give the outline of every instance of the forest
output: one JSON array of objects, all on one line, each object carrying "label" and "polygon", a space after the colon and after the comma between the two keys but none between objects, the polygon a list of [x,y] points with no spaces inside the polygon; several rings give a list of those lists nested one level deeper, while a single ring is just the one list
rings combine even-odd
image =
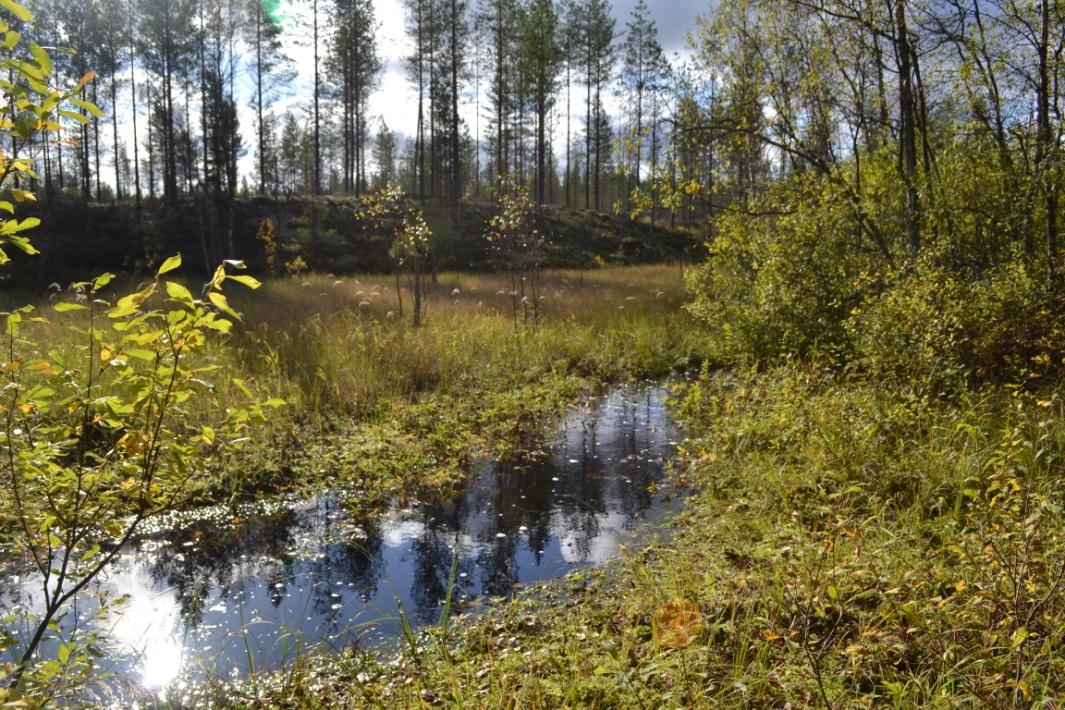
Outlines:
[{"label": "forest", "polygon": [[4,320],[0,378],[0,706],[292,708],[1055,707],[1065,701],[1065,307],[1059,233],[1063,179],[1065,4],[1057,0],[616,0],[38,0],[0,0],[0,313]]}]

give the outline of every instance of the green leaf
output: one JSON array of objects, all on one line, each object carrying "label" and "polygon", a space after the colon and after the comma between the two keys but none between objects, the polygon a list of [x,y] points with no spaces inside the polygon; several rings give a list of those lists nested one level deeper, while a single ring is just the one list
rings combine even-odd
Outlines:
[{"label": "green leaf", "polygon": [[35,43],[30,43],[29,48],[40,68],[42,73],[46,76],[52,74],[52,62],[50,57],[45,50]]},{"label": "green leaf", "polygon": [[9,236],[7,240],[8,242],[28,255],[34,255],[39,254],[39,252],[26,237]]},{"label": "green leaf", "polygon": [[232,322],[222,318],[217,318],[217,319],[209,321],[203,323],[204,327],[226,334],[230,333],[232,329]]},{"label": "green leaf", "polygon": [[119,299],[115,307],[111,310],[107,312],[107,316],[112,319],[118,319],[136,313],[141,304],[155,292],[155,284],[153,283],[141,291],[129,294]]},{"label": "green leaf", "polygon": [[167,258],[157,271],[157,275],[160,276],[181,267],[182,259],[180,254],[174,256]]},{"label": "green leaf", "polygon": [[139,348],[133,348],[123,351],[127,356],[139,359],[145,361],[153,361],[156,357],[156,353],[150,350]]},{"label": "green leaf", "polygon": [[97,118],[104,118],[104,112],[98,107],[90,102],[81,99],[71,98],[70,101],[75,105],[81,108],[92,115]]},{"label": "green leaf", "polygon": [[249,398],[253,398],[253,395],[251,391],[243,380],[238,378],[234,378],[232,382],[245,396]]},{"label": "green leaf", "polygon": [[40,219],[35,217],[28,217],[20,222],[14,219],[5,220],[0,228],[0,234],[8,235],[29,229],[34,228],[40,224]]},{"label": "green leaf", "polygon": [[84,310],[87,310],[87,306],[82,304],[67,302],[53,304],[53,309],[57,312],[61,313]]},{"label": "green leaf", "polygon": [[2,6],[9,11],[19,19],[24,22],[29,22],[33,16],[29,9],[18,3],[13,0],[0,0],[0,6]]},{"label": "green leaf", "polygon": [[93,291],[99,291],[109,284],[115,276],[115,274],[107,272],[95,278],[92,283]]},{"label": "green leaf", "polygon": [[176,282],[167,281],[166,286],[166,291],[169,297],[172,299],[188,303],[192,303],[194,300],[190,291],[184,286]]},{"label": "green leaf", "polygon": [[209,301],[218,308],[229,315],[239,320],[240,320],[240,315],[229,305],[228,301],[224,295],[218,292],[213,291],[208,294]]},{"label": "green leaf", "polygon": [[89,122],[89,118],[83,114],[63,109],[57,111],[59,116],[76,121],[82,124],[86,124]]},{"label": "green leaf", "polygon": [[133,406],[122,402],[117,397],[110,397],[105,400],[105,405],[111,413],[117,417],[120,417],[124,415],[133,414],[135,410]]}]

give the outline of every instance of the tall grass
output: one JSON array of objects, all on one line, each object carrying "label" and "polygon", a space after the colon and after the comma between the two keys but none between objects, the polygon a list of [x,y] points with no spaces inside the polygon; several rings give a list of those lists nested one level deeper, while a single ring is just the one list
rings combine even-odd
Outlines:
[{"label": "tall grass", "polygon": [[387,277],[335,279],[323,275],[276,281],[238,302],[246,317],[246,331],[239,337],[240,369],[254,374],[265,388],[279,392],[303,411],[373,415],[382,401],[394,398],[412,400],[425,393],[452,393],[473,388],[494,388],[532,380],[549,371],[608,380],[631,376],[653,375],[698,361],[702,346],[679,306],[686,296],[678,268],[656,265],[587,272],[549,272],[543,280],[544,324],[531,329],[515,322],[508,278],[490,275],[443,274],[427,288],[425,325],[414,329],[401,314],[394,283]]},{"label": "tall grass", "polygon": [[[296,482],[305,487],[326,479],[372,484],[397,476],[408,482],[424,483],[427,466],[452,481],[467,452],[494,439],[516,444],[548,419],[566,397],[605,381],[656,375],[700,362],[706,346],[680,307],[687,298],[680,269],[673,266],[639,266],[587,271],[549,271],[543,278],[542,324],[528,328],[514,317],[510,277],[490,274],[442,274],[426,288],[424,324],[416,329],[410,322],[410,290],[389,276],[336,277],[311,275],[269,281],[255,292],[235,288],[229,298],[244,317],[232,334],[208,349],[203,364],[220,366],[203,377],[203,385],[219,392],[223,401],[245,399],[249,390],[259,397],[282,397],[290,405],[230,459],[227,472],[212,472],[197,495],[218,501],[245,497]],[[58,355],[75,352],[82,315],[51,313],[46,297],[38,301],[49,322],[28,324],[24,337],[48,342]],[[204,425],[221,415],[193,399],[185,404]],[[31,297],[7,292],[0,305],[21,306]],[[137,284],[128,279],[111,287],[117,295]],[[115,334],[109,349],[121,352],[121,334]],[[80,366],[71,354],[69,367]]]}]

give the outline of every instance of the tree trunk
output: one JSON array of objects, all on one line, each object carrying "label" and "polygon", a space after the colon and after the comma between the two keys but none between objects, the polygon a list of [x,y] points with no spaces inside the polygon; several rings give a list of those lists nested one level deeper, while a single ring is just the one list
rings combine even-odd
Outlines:
[{"label": "tree trunk", "polygon": [[1035,165],[1036,178],[1042,185],[1045,212],[1044,233],[1048,275],[1052,283],[1056,279],[1058,186],[1053,178],[1053,138],[1051,122],[1051,73],[1049,52],[1050,10],[1051,0],[1040,0],[1040,37],[1038,49],[1039,61],[1037,97],[1038,131]]},{"label": "tree trunk", "polygon": [[[461,168],[460,119],[458,107],[458,68],[459,64],[458,25],[459,20],[456,0],[451,0],[451,102],[451,119],[452,123],[451,138],[451,202],[453,214],[457,208],[461,199]],[[451,227],[454,231],[454,219]]]},{"label": "tree trunk", "polygon": [[132,115],[132,130],[134,175],[135,209],[136,214],[139,220],[142,196],[140,182],[139,149],[137,127],[137,107],[135,73],[135,56],[133,22],[134,14],[132,0],[128,3],[129,15],[129,22],[130,44],[129,48],[130,60]]},{"label": "tree trunk", "polygon": [[916,183],[917,159],[915,120],[915,102],[911,61],[913,55],[910,43],[906,15],[905,0],[895,0],[895,37],[899,76],[900,162],[901,174],[906,190],[906,210],[905,217],[907,237],[907,244],[911,258],[916,257],[920,249],[920,206]]}]

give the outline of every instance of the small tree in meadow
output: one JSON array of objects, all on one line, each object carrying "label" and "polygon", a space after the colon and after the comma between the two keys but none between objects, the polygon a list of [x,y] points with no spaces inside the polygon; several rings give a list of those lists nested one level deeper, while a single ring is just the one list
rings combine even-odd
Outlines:
[{"label": "small tree in meadow", "polygon": [[390,184],[381,190],[363,198],[363,205],[360,216],[376,228],[392,230],[392,241],[390,253],[396,264],[396,288],[400,315],[403,316],[403,301],[400,283],[401,274],[405,271],[409,276],[412,295],[412,322],[415,327],[420,326],[424,314],[425,270],[430,251],[432,233],[425,220],[422,212],[396,185]]},{"label": "small tree in meadow", "polygon": [[522,188],[509,188],[504,185],[500,191],[498,202],[499,213],[490,220],[486,236],[491,248],[494,263],[509,274],[511,283],[511,299],[513,319],[516,325],[520,311],[524,324],[538,324],[541,318],[540,299],[541,273],[546,243],[543,233],[534,224],[534,207],[526,191]]}]

